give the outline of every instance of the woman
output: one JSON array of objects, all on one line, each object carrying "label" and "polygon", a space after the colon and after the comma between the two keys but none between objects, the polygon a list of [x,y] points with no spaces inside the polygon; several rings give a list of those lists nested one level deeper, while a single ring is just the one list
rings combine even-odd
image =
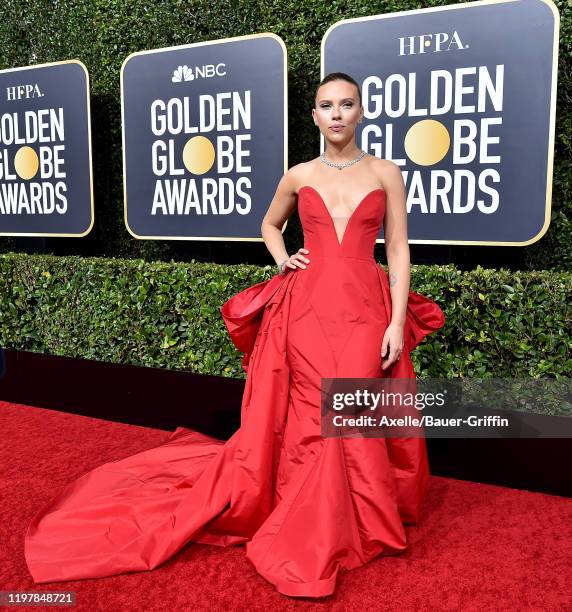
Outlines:
[{"label": "woman", "polygon": [[[397,165],[362,153],[355,144],[355,129],[364,114],[358,85],[349,75],[335,72],[324,78],[317,90],[313,118],[327,141],[325,155],[290,169],[282,179],[262,224],[263,239],[280,269],[274,277],[236,294],[222,306],[222,315],[233,342],[244,353],[243,366],[247,374],[239,429],[226,443],[180,426],[161,446],[97,468],[70,485],[35,516],[26,533],[26,560],[36,583],[103,576],[157,567],[190,541],[224,546],[246,544],[246,554],[259,572],[282,593],[291,596],[322,597],[334,593],[339,569],[354,569],[380,554],[396,554],[406,547],[404,523],[416,523],[429,473],[424,439],[322,437],[320,426],[320,390],[323,377],[374,377],[415,378],[409,352],[428,334],[442,327],[445,316],[434,302],[409,290],[409,254],[406,231],[405,189]],[[304,247],[289,256],[280,229],[297,204],[304,231]],[[390,279],[373,258],[373,248],[383,222]]]}]

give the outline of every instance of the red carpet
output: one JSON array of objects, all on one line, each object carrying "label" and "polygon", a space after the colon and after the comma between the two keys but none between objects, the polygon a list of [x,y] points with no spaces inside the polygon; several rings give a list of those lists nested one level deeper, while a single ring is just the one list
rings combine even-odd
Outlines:
[{"label": "red carpet", "polygon": [[35,511],[66,483],[102,463],[124,457],[161,443],[170,432],[120,424],[0,401],[0,424],[3,436],[0,450],[2,471],[0,480],[2,505],[0,560],[0,590],[31,590],[37,592],[66,589],[76,591],[78,610],[210,610],[322,608],[369,610],[572,610],[570,575],[572,568],[572,499],[432,476],[420,526],[408,528],[410,548],[399,556],[378,558],[361,568],[340,574],[336,595],[320,600],[291,599],[277,592],[245,558],[243,546],[226,548],[190,543],[179,554],[156,570],[104,578],[34,586],[28,573],[23,554],[23,538],[28,523]]}]

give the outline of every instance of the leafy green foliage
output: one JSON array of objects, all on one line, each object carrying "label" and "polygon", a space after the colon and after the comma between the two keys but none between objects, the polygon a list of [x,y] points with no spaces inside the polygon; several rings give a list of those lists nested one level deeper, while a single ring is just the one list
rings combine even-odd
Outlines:
[{"label": "leafy green foliage", "polygon": [[[110,258],[62,257],[9,253],[0,256],[0,344],[7,348],[119,363],[184,370],[213,375],[242,377],[241,356],[230,340],[219,309],[226,300],[247,287],[272,277],[276,272],[275,266],[229,265],[145,261]],[[444,328],[428,336],[411,354],[419,377],[541,377],[558,378],[571,375],[572,369],[572,295],[572,274],[545,271],[514,273],[510,271],[478,268],[471,272],[461,272],[453,266],[412,266],[411,288],[437,302],[447,316]]]},{"label": "leafy green foliage", "polygon": [[[126,231],[123,218],[122,150],[120,96],[120,70],[124,59],[132,52],[273,31],[283,38],[288,51],[288,93],[289,167],[318,155],[318,135],[311,119],[314,89],[320,78],[320,56],[322,36],[331,25],[341,19],[442,6],[457,3],[431,0],[420,2],[409,0],[357,0],[353,3],[317,0],[297,1],[221,0],[217,2],[198,0],[150,2],[145,0],[3,0],[0,6],[1,69],[78,57],[87,66],[90,76],[95,201],[97,205],[94,230],[76,245],[82,254],[113,255],[123,257],[140,257],[146,260],[175,258],[189,260],[178,241],[136,240]],[[572,1],[555,0],[561,19],[551,224],[548,232],[541,240],[515,255],[526,269],[569,270],[572,264],[572,69]],[[285,232],[287,248],[300,243],[300,226],[294,217]],[[16,251],[14,238],[6,237],[0,241],[0,252]]]}]

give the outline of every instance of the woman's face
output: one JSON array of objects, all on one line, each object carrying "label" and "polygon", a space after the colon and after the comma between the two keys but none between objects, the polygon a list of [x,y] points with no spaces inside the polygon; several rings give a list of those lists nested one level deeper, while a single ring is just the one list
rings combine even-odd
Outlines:
[{"label": "woman's face", "polygon": [[337,80],[326,83],[319,88],[316,96],[315,107],[312,111],[314,121],[326,139],[330,141],[343,143],[354,137],[356,127],[363,115],[363,109],[359,102],[359,97],[355,85],[344,80]]}]

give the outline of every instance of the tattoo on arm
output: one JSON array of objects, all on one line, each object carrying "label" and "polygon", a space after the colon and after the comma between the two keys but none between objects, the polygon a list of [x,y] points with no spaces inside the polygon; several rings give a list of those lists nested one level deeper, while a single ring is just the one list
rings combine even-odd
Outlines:
[{"label": "tattoo on arm", "polygon": [[393,287],[397,282],[397,276],[395,273],[391,272],[390,273],[389,275],[390,287]]}]

